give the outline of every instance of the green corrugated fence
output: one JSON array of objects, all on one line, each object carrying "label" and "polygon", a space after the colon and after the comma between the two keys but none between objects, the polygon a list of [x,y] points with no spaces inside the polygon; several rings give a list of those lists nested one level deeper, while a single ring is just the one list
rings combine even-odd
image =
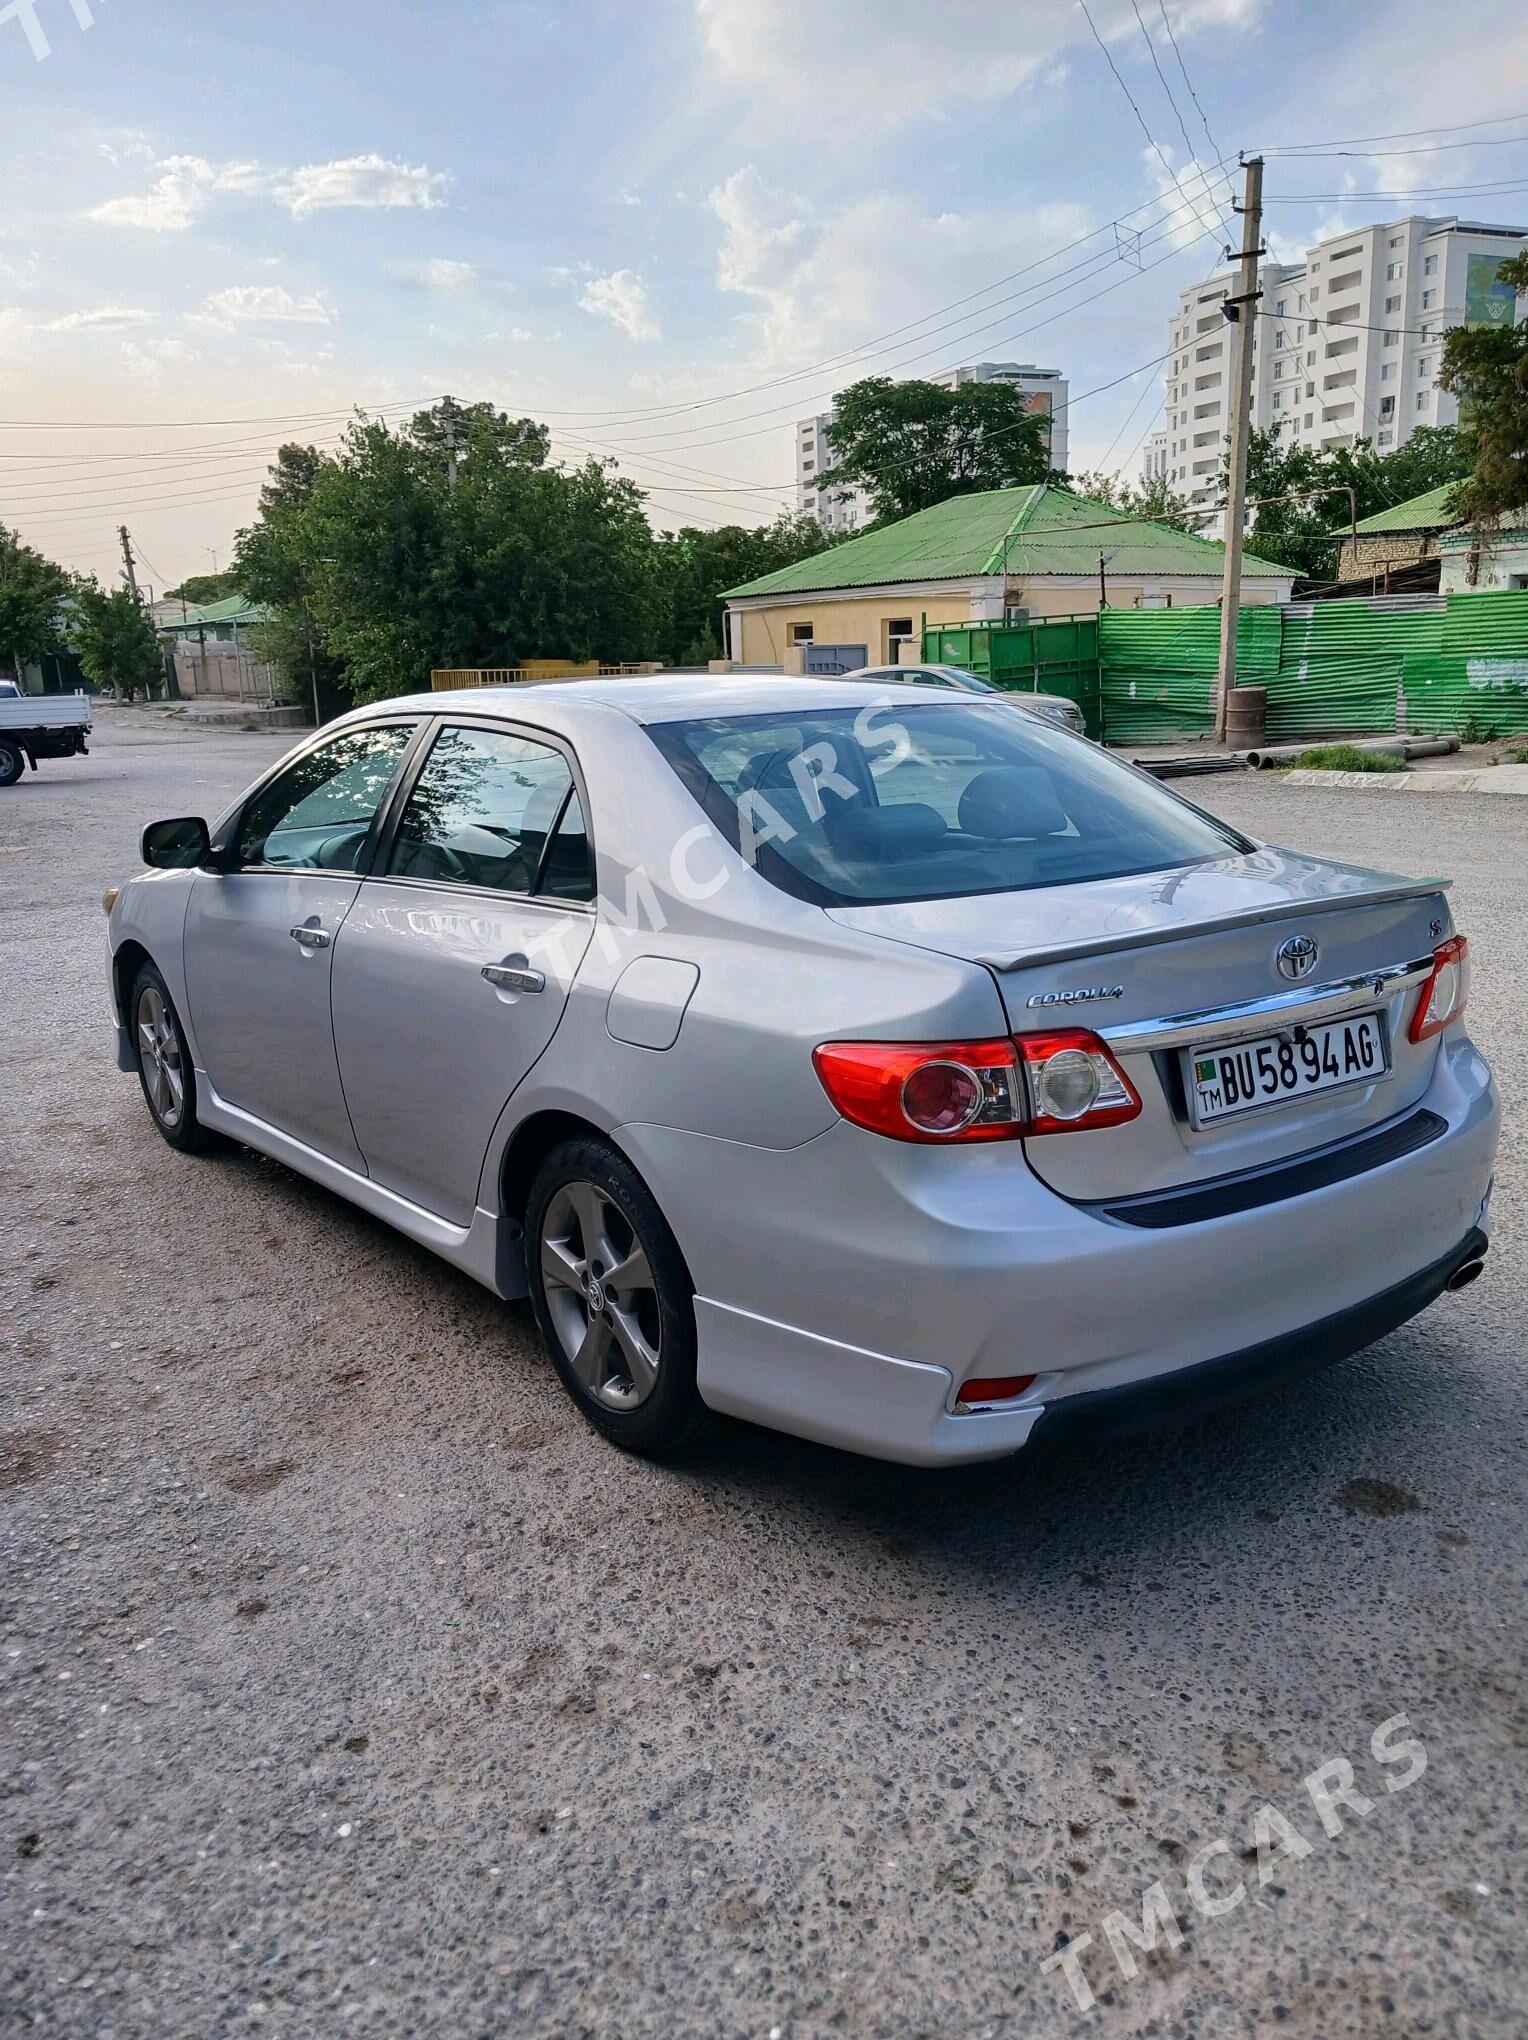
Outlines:
[{"label": "green corrugated fence", "polygon": [[[1334,736],[1448,732],[1483,738],[1528,731],[1528,591],[1356,599],[1244,608],[1238,622],[1237,675],[1268,688],[1268,737],[1275,741],[1320,741]],[[1083,707],[1091,733],[1114,743],[1146,743],[1205,733],[1213,727],[1213,688],[1218,667],[1220,612],[1216,605],[1045,619],[1026,625],[975,625],[924,630],[925,660],[962,665],[1003,687],[1068,694]]]}]

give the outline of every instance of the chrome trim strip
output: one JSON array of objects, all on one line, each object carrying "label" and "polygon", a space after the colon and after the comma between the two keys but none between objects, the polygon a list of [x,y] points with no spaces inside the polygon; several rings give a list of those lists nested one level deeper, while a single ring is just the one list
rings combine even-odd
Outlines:
[{"label": "chrome trim strip", "polygon": [[1372,1004],[1376,997],[1390,998],[1412,986],[1421,984],[1433,968],[1432,954],[1422,958],[1310,988],[1270,994],[1262,998],[1145,1021],[1122,1023],[1096,1031],[1115,1052],[1152,1051],[1204,1045],[1257,1032],[1271,1021],[1320,1019]]},{"label": "chrome trim strip", "polygon": [[1453,880],[1439,877],[1377,886],[1364,891],[1311,900],[1290,900],[1243,911],[1168,924],[1144,930],[1125,930],[1075,943],[973,958],[976,962],[995,971],[1004,972],[1078,960],[1097,955],[1121,955],[1137,949],[1286,920],[1448,892]]}]

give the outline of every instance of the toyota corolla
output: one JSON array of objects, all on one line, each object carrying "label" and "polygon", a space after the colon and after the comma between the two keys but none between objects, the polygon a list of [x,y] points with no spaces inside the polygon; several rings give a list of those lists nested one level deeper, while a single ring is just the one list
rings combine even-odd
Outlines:
[{"label": "toyota corolla", "polygon": [[1442,879],[1398,877],[1260,845],[1062,729],[930,690],[773,678],[657,679],[405,697],[349,714],[309,738],[215,822],[177,817],[144,829],[144,870],[108,897],[117,1050],[165,1141],[188,1154],[223,1136],[275,1157],[422,1242],[506,1299],[527,1297],[567,1393],[604,1436],[637,1452],[671,1451],[713,1410],[893,1460],[927,1464],[992,1459],[1064,1430],[1107,1436],[1222,1402],[1363,1348],[1481,1270],[1499,1109],[1490,1072],[1464,1027],[1469,957]]}]

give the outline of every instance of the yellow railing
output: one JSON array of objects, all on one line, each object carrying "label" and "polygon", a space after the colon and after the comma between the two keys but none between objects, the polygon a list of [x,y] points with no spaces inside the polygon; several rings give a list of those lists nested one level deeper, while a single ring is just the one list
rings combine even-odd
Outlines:
[{"label": "yellow railing", "polygon": [[491,686],[531,684],[605,676],[640,675],[658,670],[658,662],[629,662],[614,664],[546,659],[526,661],[523,665],[502,668],[436,669],[432,670],[432,688],[437,691]]}]

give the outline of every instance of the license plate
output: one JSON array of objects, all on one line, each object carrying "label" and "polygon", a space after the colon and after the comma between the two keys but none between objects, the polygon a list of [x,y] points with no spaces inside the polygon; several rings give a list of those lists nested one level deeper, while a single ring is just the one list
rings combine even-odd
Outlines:
[{"label": "license plate", "polygon": [[1193,1125],[1202,1126],[1275,1104],[1382,1078],[1389,1073],[1388,1039],[1380,1014],[1371,1012],[1328,1023],[1291,1028],[1276,1034],[1217,1047],[1185,1051],[1185,1080]]}]

